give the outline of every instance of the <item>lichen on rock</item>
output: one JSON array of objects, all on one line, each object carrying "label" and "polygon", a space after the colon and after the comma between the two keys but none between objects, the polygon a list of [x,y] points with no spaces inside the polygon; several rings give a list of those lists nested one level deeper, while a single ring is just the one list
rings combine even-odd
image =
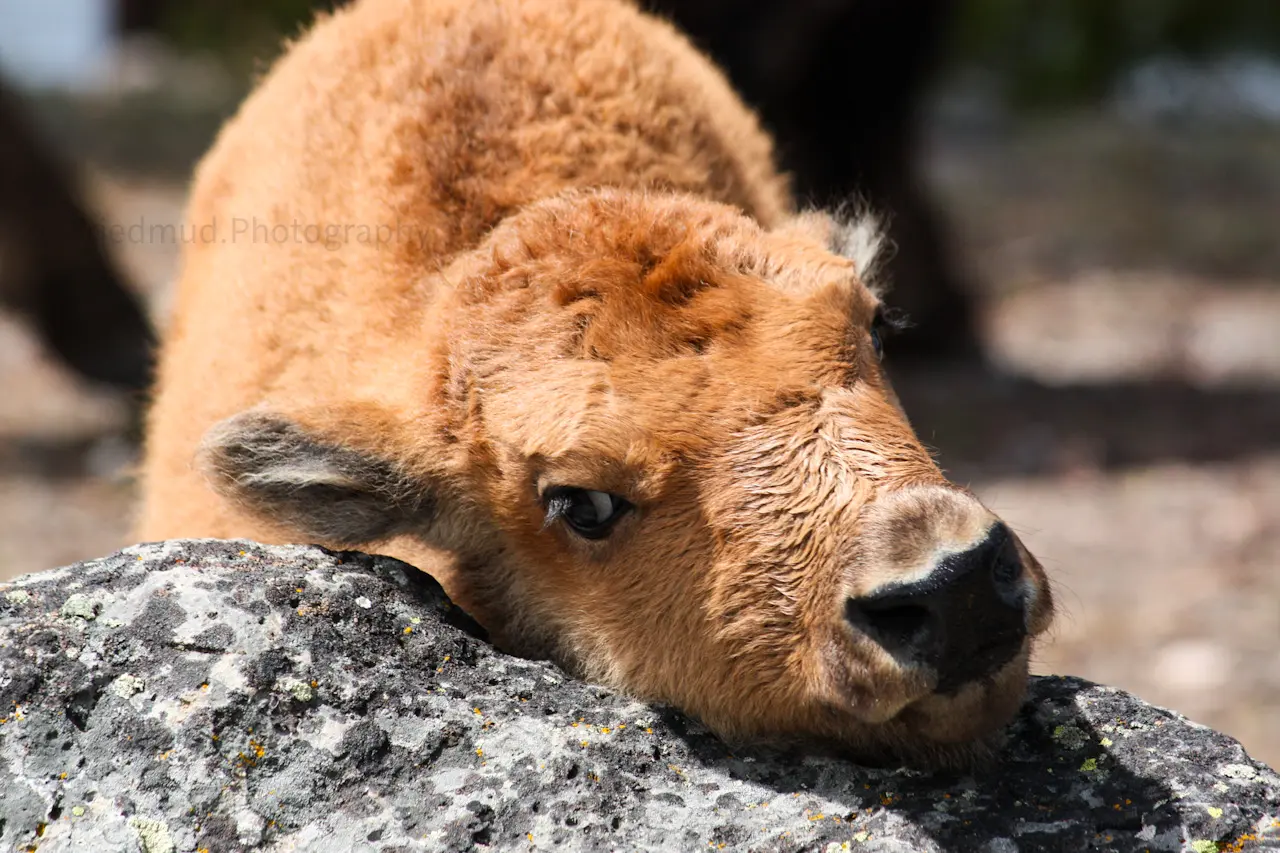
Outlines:
[{"label": "lichen on rock", "polygon": [[261,850],[459,851],[472,849],[858,851],[1248,850],[1280,848],[1280,778],[1228,738],[1114,689],[1068,678],[1037,678],[995,765],[968,775],[863,768],[834,756],[730,748],[678,713],[571,679],[548,663],[510,657],[493,649],[431,579],[395,560],[307,547],[266,547],[244,542],[180,541],[133,547],[110,557],[0,584],[0,850],[188,851]]}]

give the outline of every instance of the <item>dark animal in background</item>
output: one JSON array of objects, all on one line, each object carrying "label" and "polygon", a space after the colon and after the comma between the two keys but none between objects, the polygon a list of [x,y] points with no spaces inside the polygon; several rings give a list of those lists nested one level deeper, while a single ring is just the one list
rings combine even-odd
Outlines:
[{"label": "dark animal in background", "polygon": [[44,343],[64,362],[86,378],[132,392],[141,391],[150,384],[153,333],[137,298],[127,289],[106,254],[99,233],[78,200],[66,171],[34,128],[18,95],[0,83],[0,304],[28,319]]},{"label": "dark animal in background", "polygon": [[723,68],[744,100],[757,111],[775,139],[781,167],[792,175],[796,199],[820,207],[833,207],[855,198],[888,215],[887,233],[897,250],[887,265],[891,304],[904,310],[915,324],[894,340],[894,363],[913,358],[973,359],[979,355],[971,301],[946,250],[944,237],[920,178],[918,113],[959,4],[952,0],[644,0],[648,9],[670,18]]},{"label": "dark animal in background", "polygon": [[[641,6],[673,21],[726,72],[738,93],[755,109],[774,138],[781,167],[793,176],[795,195],[802,202],[827,209],[857,199],[887,217],[887,235],[896,249],[887,266],[886,277],[892,284],[891,303],[907,313],[914,325],[894,339],[894,364],[918,358],[976,359],[979,355],[972,302],[948,253],[939,220],[921,184],[918,114],[926,88],[938,64],[958,6],[957,0],[641,0]],[[127,29],[146,30],[160,27],[168,0],[122,0],[121,21]],[[318,9],[346,5],[340,1],[317,3]]]}]

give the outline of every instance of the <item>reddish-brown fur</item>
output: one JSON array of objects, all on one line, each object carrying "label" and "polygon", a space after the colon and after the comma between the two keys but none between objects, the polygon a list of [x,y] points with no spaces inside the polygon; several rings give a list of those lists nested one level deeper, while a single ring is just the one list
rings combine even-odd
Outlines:
[{"label": "reddish-brown fur", "polygon": [[[846,624],[844,600],[926,571],[939,554],[971,547],[996,520],[973,498],[948,484],[910,429],[880,371],[869,331],[879,300],[865,285],[867,258],[834,252],[853,230],[819,213],[793,217],[766,138],[718,73],[667,26],[613,0],[364,0],[320,23],[272,71],[199,168],[189,216],[208,237],[186,249],[175,317],[165,343],[145,462],[142,537],[235,536],[375,548],[428,570],[509,649],[552,656],[581,674],[691,711],[731,738],[828,737],[862,751],[947,759],[962,756],[1011,714],[1023,690],[1028,648],[992,677],[949,696],[934,694],[930,672],[901,663]],[[547,519],[548,489],[564,485],[617,494],[634,505],[607,538],[592,542]],[[1026,552],[1032,636],[1046,628],[1053,607],[1043,575]],[[252,232],[253,224],[297,224],[297,234]]]}]

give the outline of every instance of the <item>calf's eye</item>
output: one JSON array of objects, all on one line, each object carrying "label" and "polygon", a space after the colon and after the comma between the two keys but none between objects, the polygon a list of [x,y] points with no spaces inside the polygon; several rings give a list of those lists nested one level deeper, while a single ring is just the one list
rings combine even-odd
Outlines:
[{"label": "calf's eye", "polygon": [[878,359],[883,360],[884,354],[883,338],[888,334],[903,331],[909,328],[913,325],[905,313],[899,309],[880,306],[877,310],[870,329],[870,335],[873,347]]},{"label": "calf's eye", "polygon": [[633,506],[628,501],[611,493],[574,487],[558,486],[547,490],[544,494],[546,509],[546,521],[548,525],[561,518],[573,532],[584,538],[594,540],[602,539],[609,534],[616,523]]},{"label": "calf's eye", "polygon": [[879,330],[876,328],[872,328],[870,334],[873,347],[878,359],[883,359],[884,353],[884,348],[882,339]]}]

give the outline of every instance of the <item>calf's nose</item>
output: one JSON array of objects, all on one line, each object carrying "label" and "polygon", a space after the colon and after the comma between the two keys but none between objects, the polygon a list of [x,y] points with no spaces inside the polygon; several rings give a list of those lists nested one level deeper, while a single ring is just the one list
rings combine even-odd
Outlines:
[{"label": "calf's nose", "polygon": [[924,580],[884,585],[869,594],[846,600],[846,620],[900,661],[927,665],[937,672],[937,692],[954,693],[961,686],[996,671],[1019,652],[1026,634],[1026,596],[1023,586],[1023,564],[1012,534],[1003,523],[996,523],[981,542],[967,550],[942,556]]}]

